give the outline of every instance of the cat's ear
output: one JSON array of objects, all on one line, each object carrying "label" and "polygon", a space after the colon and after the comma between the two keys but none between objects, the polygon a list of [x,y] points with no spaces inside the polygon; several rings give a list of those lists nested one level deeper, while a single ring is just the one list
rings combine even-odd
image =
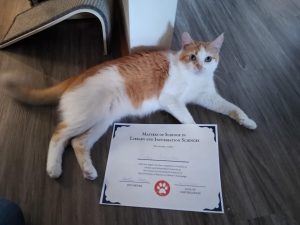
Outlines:
[{"label": "cat's ear", "polygon": [[194,41],[191,37],[189,33],[187,32],[183,32],[185,33],[182,33],[181,37],[182,47],[184,47],[186,45],[193,43]]},{"label": "cat's ear", "polygon": [[219,53],[221,48],[224,41],[224,33],[223,33],[216,38],[216,39],[209,43],[209,48],[215,52],[215,53]]}]

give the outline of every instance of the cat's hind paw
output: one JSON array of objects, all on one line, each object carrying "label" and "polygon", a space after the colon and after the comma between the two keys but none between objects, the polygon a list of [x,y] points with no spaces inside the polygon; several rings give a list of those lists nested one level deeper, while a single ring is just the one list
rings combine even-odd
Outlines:
[{"label": "cat's hind paw", "polygon": [[98,176],[96,169],[92,166],[88,168],[86,168],[84,169],[83,174],[84,178],[90,180],[95,180]]}]

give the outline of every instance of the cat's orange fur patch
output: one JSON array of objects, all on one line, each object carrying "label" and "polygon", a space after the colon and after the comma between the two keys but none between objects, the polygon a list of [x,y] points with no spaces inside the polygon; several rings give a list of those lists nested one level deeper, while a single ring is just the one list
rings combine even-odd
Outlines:
[{"label": "cat's orange fur patch", "polygon": [[154,97],[158,97],[168,76],[169,62],[167,56],[164,52],[150,52],[145,51],[145,52],[136,53],[122,58],[109,61],[93,67],[78,76],[69,79],[69,82],[65,82],[66,88],[68,90],[75,88],[79,85],[83,83],[87,78],[96,74],[100,72],[101,70],[110,66],[116,66],[118,69],[125,82],[125,88],[126,92],[134,107],[138,108],[144,100]]},{"label": "cat's orange fur patch", "polygon": [[52,140],[55,142],[57,142],[60,138],[61,131],[67,127],[67,124],[63,122],[60,122],[57,126],[52,136]]},{"label": "cat's orange fur patch", "polygon": [[197,55],[197,54],[200,50],[202,46],[201,47],[201,43],[197,42],[193,42],[193,43],[186,45],[184,47],[179,57],[180,61],[184,62],[182,63],[186,63],[190,62],[190,58],[191,54]]},{"label": "cat's orange fur patch", "polygon": [[138,53],[123,58],[118,62],[117,66],[120,73],[125,80],[125,84],[126,92],[132,103],[137,109],[143,102],[143,101],[154,97],[158,97],[163,87],[168,76],[169,66],[169,62],[165,53],[163,52],[144,52]]}]

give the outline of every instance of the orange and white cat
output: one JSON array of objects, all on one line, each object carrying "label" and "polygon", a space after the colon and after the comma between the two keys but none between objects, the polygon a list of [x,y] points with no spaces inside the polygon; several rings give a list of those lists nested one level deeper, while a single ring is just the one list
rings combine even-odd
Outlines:
[{"label": "orange and white cat", "polygon": [[149,114],[157,110],[164,110],[170,113],[182,123],[191,124],[196,123],[186,107],[186,103],[194,103],[222,114],[227,115],[249,129],[256,129],[256,123],[247,116],[240,108],[221,97],[216,91],[213,77],[219,61],[219,52],[224,39],[223,34],[211,42],[204,42],[194,41],[186,31],[182,36],[182,49],[177,52],[165,51],[141,52],[96,66],[77,76],[68,79],[52,87],[44,89],[33,89],[25,87],[15,82],[7,81],[6,86],[12,96],[20,101],[31,104],[46,104],[59,102],[59,109],[61,116],[61,121],[58,125],[51,139],[48,152],[47,171],[50,177],[57,178],[62,174],[62,157],[66,144],[70,140],[85,178],[93,180],[98,176],[90,157],[90,150],[95,142],[102,136],[113,122],[129,115],[141,116]]}]

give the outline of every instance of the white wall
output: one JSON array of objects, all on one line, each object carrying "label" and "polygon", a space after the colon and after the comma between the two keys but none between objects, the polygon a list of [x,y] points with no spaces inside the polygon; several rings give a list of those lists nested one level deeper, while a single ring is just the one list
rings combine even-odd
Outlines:
[{"label": "white wall", "polygon": [[172,40],[175,19],[177,4],[177,0],[123,0],[124,9],[125,17],[127,25],[127,34],[128,42],[130,50],[142,46],[157,46],[161,48],[169,48]]}]

